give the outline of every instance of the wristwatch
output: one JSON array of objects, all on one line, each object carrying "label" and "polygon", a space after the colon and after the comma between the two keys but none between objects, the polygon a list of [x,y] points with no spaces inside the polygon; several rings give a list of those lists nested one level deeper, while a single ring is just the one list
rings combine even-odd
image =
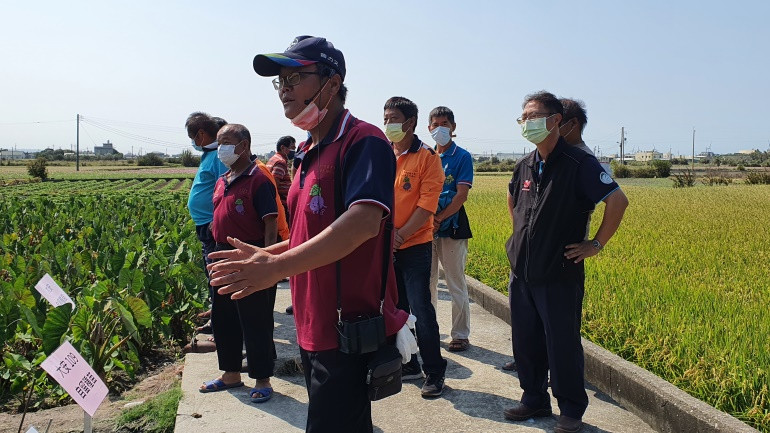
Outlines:
[{"label": "wristwatch", "polygon": [[593,247],[598,251],[600,251],[603,247],[601,243],[596,239],[593,239],[591,242]]}]

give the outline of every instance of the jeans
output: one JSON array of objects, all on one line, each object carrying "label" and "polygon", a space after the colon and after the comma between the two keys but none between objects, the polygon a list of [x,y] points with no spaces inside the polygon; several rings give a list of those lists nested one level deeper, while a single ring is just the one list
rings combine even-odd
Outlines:
[{"label": "jeans", "polygon": [[415,325],[418,345],[423,362],[423,371],[427,374],[437,375],[443,377],[445,373],[447,362],[440,354],[440,337],[435,308],[431,301],[431,294],[429,286],[432,249],[432,243],[428,242],[399,250],[394,253],[394,267],[399,294],[399,299],[397,307],[416,316],[417,320]]}]

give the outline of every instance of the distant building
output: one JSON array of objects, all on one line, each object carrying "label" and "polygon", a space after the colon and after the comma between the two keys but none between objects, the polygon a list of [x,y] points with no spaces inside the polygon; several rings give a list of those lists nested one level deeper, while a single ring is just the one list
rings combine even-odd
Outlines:
[{"label": "distant building", "polygon": [[705,152],[702,152],[696,155],[695,158],[703,160],[704,159],[710,159],[714,157],[715,155],[713,152],[709,151]]},{"label": "distant building", "polygon": [[0,150],[0,159],[7,160],[15,160],[28,158],[27,153],[22,151],[10,150],[2,149],[4,150]]},{"label": "distant building", "polygon": [[663,159],[663,154],[654,150],[650,151],[642,151],[634,153],[634,161],[646,162]]},{"label": "distant building", "polygon": [[754,150],[739,150],[738,153],[740,154],[749,155],[754,153],[756,151]]},{"label": "distant building", "polygon": [[94,154],[97,156],[111,155],[119,153],[118,151],[113,148],[113,144],[108,140],[105,144],[104,142],[101,147],[97,146],[94,147]]}]

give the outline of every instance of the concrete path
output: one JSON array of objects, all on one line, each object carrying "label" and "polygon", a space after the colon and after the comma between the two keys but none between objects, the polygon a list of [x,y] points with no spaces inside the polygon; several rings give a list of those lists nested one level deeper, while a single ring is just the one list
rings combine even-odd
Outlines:
[{"label": "concrete path", "polygon": [[[373,403],[373,417],[375,432],[394,433],[421,432],[551,432],[555,426],[559,408],[554,398],[552,403],[555,413],[553,417],[514,423],[504,420],[502,412],[520,398],[521,392],[516,375],[499,369],[502,364],[511,359],[510,326],[475,304],[471,304],[471,348],[465,352],[454,353],[446,350],[450,339],[447,333],[451,326],[451,303],[442,281],[439,287],[438,319],[442,335],[442,354],[448,361],[445,389],[441,398],[427,401],[420,396],[421,381],[405,382],[401,394]],[[202,382],[219,377],[215,353],[187,354],[182,383],[183,397],[179,405],[175,433],[262,432],[303,432],[306,420],[307,397],[303,377],[295,363],[299,356],[292,316],[285,315],[283,311],[290,303],[288,283],[281,283],[278,290],[275,318],[275,339],[278,355],[276,376],[272,380],[275,395],[268,403],[256,404],[250,402],[247,387],[202,395],[197,391]],[[629,433],[655,432],[652,428],[604,394],[589,385],[587,389],[590,401],[584,420],[586,433],[608,432]],[[254,385],[254,381],[243,374],[242,379],[249,388]]]}]

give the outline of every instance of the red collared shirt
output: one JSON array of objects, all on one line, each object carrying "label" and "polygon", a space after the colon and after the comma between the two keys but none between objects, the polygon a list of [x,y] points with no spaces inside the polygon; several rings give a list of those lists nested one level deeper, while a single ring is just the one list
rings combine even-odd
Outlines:
[{"label": "red collared shirt", "polygon": [[[392,148],[379,128],[355,118],[346,109],[336,121],[335,125],[319,145],[313,147],[307,142],[299,145],[302,161],[289,192],[288,201],[292,221],[289,248],[295,247],[316,236],[335,221],[335,167],[341,162],[341,187],[342,209],[346,210],[355,205],[365,203],[381,207],[385,218],[391,211],[394,198],[395,160]],[[291,277],[292,301],[299,346],[308,351],[318,351],[338,349],[336,325],[338,320],[336,311],[337,287],[335,262]],[[342,318],[353,318],[361,314],[371,315],[379,313],[383,251],[385,242],[383,218],[379,235],[365,242],[341,261]],[[406,321],[407,313],[397,309],[397,290],[392,258],[388,258],[388,276],[383,314],[388,336],[396,334]],[[392,257],[392,249],[387,247],[387,254]]]}]

